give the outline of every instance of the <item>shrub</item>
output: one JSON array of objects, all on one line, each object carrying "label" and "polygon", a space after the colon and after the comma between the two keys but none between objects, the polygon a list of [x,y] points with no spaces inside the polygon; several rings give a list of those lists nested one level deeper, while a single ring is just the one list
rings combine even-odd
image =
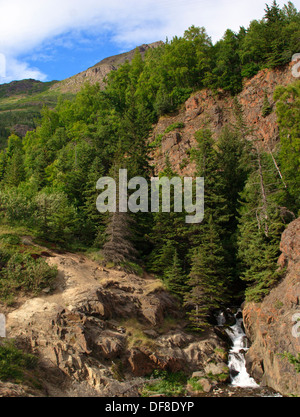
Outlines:
[{"label": "shrub", "polygon": [[51,267],[42,259],[33,259],[30,255],[26,254],[15,253],[6,260],[6,264],[2,265],[2,269],[0,272],[0,298],[6,301],[16,294],[16,292],[21,290],[25,292],[29,292],[37,295],[42,288],[50,287],[57,274],[57,267]]},{"label": "shrub", "polygon": [[27,370],[32,369],[36,366],[37,362],[37,358],[31,354],[27,354],[16,348],[16,347],[13,341],[9,341],[0,342],[0,380],[5,381],[22,382],[24,378],[24,371]]},{"label": "shrub", "polygon": [[199,381],[199,378],[197,377],[192,377],[194,378],[190,378],[187,382],[189,384],[193,391],[203,391],[203,387]]},{"label": "shrub", "polygon": [[159,370],[155,370],[152,376],[159,379],[158,381],[147,384],[144,385],[142,392],[142,397],[147,397],[153,393],[157,394],[161,394],[172,397],[175,396],[184,396],[186,391],[185,387],[186,385],[187,379],[186,375],[182,372],[177,372],[173,373]]}]

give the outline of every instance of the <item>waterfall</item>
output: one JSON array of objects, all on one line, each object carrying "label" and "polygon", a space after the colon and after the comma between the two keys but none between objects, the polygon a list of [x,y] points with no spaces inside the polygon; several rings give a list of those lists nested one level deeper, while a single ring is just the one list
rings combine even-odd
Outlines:
[{"label": "waterfall", "polygon": [[[248,349],[248,341],[242,326],[243,322],[242,313],[240,308],[234,316],[236,321],[234,325],[226,329],[226,332],[230,338],[232,342],[232,346],[229,352],[229,357],[228,366],[230,370],[231,380],[231,385],[237,387],[247,387],[258,388],[259,386],[252,377],[248,374],[246,367],[245,353]],[[223,326],[226,322],[225,316],[222,311],[217,318],[217,322],[219,326]]]}]

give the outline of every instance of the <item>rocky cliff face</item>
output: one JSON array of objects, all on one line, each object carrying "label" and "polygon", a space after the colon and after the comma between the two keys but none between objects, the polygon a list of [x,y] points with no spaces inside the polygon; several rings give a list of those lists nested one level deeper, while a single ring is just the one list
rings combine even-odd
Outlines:
[{"label": "rocky cliff face", "polygon": [[[214,94],[209,90],[202,90],[189,98],[176,115],[161,117],[148,141],[153,142],[159,135],[163,135],[161,143],[150,153],[156,164],[156,174],[164,169],[165,157],[167,153],[173,168],[179,174],[187,176],[194,174],[195,168],[189,159],[189,151],[196,143],[194,136],[195,132],[206,127],[211,130],[215,139],[219,136],[225,125],[235,125],[236,121],[234,101],[232,97],[223,93]],[[285,86],[296,80],[292,74],[292,64],[279,69],[269,70],[262,70],[253,78],[245,82],[243,91],[237,97],[243,111],[243,120],[248,130],[246,137],[250,140],[261,140],[267,148],[273,149],[278,140],[278,127],[276,121],[273,96],[275,89],[279,84]],[[273,109],[272,113],[264,118],[262,114],[262,110],[265,93],[266,91],[269,102]],[[178,123],[182,126],[164,135],[167,128]]]},{"label": "rocky cliff face", "polygon": [[245,328],[248,337],[253,342],[246,356],[249,370],[253,376],[264,384],[269,386],[285,395],[300,395],[300,374],[296,372],[295,366],[282,356],[286,352],[292,354],[295,358],[300,352],[300,248],[300,218],[291,223],[283,234],[281,242],[281,255],[278,262],[280,268],[286,268],[285,276],[280,283],[260,304],[247,303],[243,311]]}]

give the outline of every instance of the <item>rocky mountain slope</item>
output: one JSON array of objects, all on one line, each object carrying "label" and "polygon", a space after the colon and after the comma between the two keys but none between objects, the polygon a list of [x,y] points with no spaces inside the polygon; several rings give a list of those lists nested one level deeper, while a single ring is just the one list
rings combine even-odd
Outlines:
[{"label": "rocky mountain slope", "polygon": [[[67,99],[72,99],[79,90],[83,87],[84,83],[89,82],[92,84],[99,83],[103,89],[105,85],[104,79],[110,72],[115,70],[127,60],[130,62],[133,59],[136,49],[114,56],[106,58],[92,67],[82,72],[62,81],[41,82],[36,80],[29,79],[29,80],[14,81],[10,83],[0,85],[0,149],[6,146],[8,136],[13,133],[23,137],[28,130],[33,130],[36,126],[36,122],[40,117],[40,113],[44,105],[54,109],[56,105],[59,97],[62,96]],[[144,44],[137,47],[143,58],[148,49],[158,47],[163,42],[155,42],[151,44]]]},{"label": "rocky mountain slope", "polygon": [[[105,270],[95,262],[83,256],[69,253],[60,254],[46,249],[48,264],[58,266],[58,276],[54,291],[46,289],[43,295],[21,301],[18,307],[7,311],[7,337],[16,339],[19,344],[39,357],[39,367],[43,376],[43,392],[51,396],[84,394],[100,396],[137,396],[145,383],[144,377],[151,374],[155,368],[172,372],[183,371],[191,375],[195,372],[200,375],[206,391],[210,391],[218,379],[217,375],[229,376],[226,362],[227,341],[220,331],[212,329],[200,337],[187,331],[185,322],[176,300],[164,289],[160,281],[151,276],[146,275],[142,277],[116,270]],[[214,382],[204,377],[208,374],[215,375]]]},{"label": "rocky mountain slope", "polygon": [[[279,260],[279,268],[287,268],[286,277],[270,294],[262,304],[248,303],[244,310],[244,317],[247,334],[253,345],[247,354],[248,368],[250,373],[259,381],[285,395],[299,395],[300,377],[295,370],[295,366],[282,356],[287,351],[295,357],[300,353],[299,336],[292,335],[292,328],[296,329],[297,323],[300,317],[300,270],[299,265],[300,219],[290,225],[283,235],[281,245],[282,254]],[[199,129],[210,128],[216,139],[226,125],[236,125],[236,110],[234,99],[224,94],[214,94],[206,89],[192,95],[175,115],[161,117],[148,142],[157,144],[152,149],[151,155],[155,163],[156,174],[160,172],[165,167],[165,158],[167,153],[174,171],[181,175],[193,176],[196,168],[190,161],[190,149],[197,144],[194,135]],[[238,101],[242,107],[242,115],[247,138],[251,141],[259,141],[268,152],[274,150],[279,140],[279,133],[274,106],[273,95],[276,87],[280,85],[285,86],[295,81],[290,64],[281,68],[260,71],[256,76],[246,82],[243,90],[237,97]],[[265,118],[262,113],[265,91],[273,111]]]},{"label": "rocky mountain slope", "polygon": [[[235,100],[231,96],[222,92],[214,94],[209,90],[203,90],[192,95],[175,115],[161,117],[154,129],[149,141],[154,142],[161,138],[157,146],[152,149],[151,156],[155,162],[156,174],[163,169],[167,153],[173,168],[177,173],[188,176],[194,174],[195,166],[190,162],[189,151],[196,143],[194,135],[199,129],[207,128],[211,130],[215,139],[219,136],[224,126],[237,124]],[[246,138],[253,141],[258,140],[262,142],[266,148],[272,150],[278,141],[278,128],[273,96],[276,87],[280,85],[285,86],[296,80],[292,74],[292,63],[284,67],[271,70],[262,70],[255,76],[245,82],[243,91],[236,96],[242,110],[242,118],[247,130]],[[266,91],[268,99],[273,110],[267,117],[263,117],[262,109]],[[170,132],[163,134],[172,125],[176,127]]]},{"label": "rocky mountain slope", "polygon": [[[124,63],[128,60],[129,62],[133,59],[136,49],[131,50],[131,51],[121,54],[103,59],[103,60],[86,70],[82,72],[64,80],[52,86],[50,90],[57,90],[61,93],[77,93],[83,86],[85,82],[89,82],[92,84],[99,83],[102,88],[106,87],[104,79],[110,72],[115,70]],[[162,44],[162,42],[155,42],[150,44],[144,44],[138,47],[137,48],[143,58],[147,50],[151,48],[155,48]]]},{"label": "rocky mountain slope", "polygon": [[[219,327],[213,327],[200,336],[187,331],[186,322],[178,307],[177,302],[164,288],[160,281],[144,273],[143,277],[118,270],[105,269],[96,262],[80,254],[58,252],[41,247],[43,255],[49,264],[58,266],[58,274],[54,287],[45,289],[40,296],[20,299],[18,304],[5,310],[7,321],[7,336],[16,340],[18,345],[39,358],[38,366],[41,385],[38,390],[25,385],[19,386],[9,383],[0,383],[0,396],[139,396],[146,382],[145,378],[155,369],[173,372],[183,371],[201,382],[202,390],[196,395],[222,396],[251,396],[250,390],[238,391],[218,385],[230,377],[227,365],[229,342],[226,331]],[[300,218],[290,224],[284,233],[281,242],[281,255],[278,262],[279,269],[286,268],[283,279],[260,304],[248,303],[244,306],[243,314],[246,333],[252,344],[246,355],[248,370],[262,386],[253,396],[271,395],[263,387],[267,386],[284,395],[299,395],[300,381],[295,366],[283,355],[287,352],[295,357],[300,353],[298,320],[300,315],[300,277],[299,272],[300,250]],[[25,236],[26,242],[34,243]],[[196,394],[191,388],[190,395]]]},{"label": "rocky mountain slope", "polygon": [[263,383],[286,395],[300,395],[300,374],[296,372],[295,365],[291,364],[286,357],[281,356],[286,352],[297,358],[300,353],[300,335],[299,331],[300,309],[300,217],[290,224],[283,234],[280,248],[282,252],[278,262],[279,268],[286,268],[286,274],[280,283],[260,304],[248,303],[243,310],[244,322],[247,335],[253,343],[246,356],[249,370],[254,376]]}]

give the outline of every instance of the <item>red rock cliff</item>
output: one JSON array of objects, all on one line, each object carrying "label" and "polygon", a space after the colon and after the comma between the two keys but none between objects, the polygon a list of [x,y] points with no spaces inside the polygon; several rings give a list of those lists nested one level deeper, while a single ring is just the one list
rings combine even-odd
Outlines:
[{"label": "red rock cliff", "polygon": [[[237,123],[234,113],[234,101],[231,96],[223,93],[214,94],[209,90],[203,90],[194,94],[189,98],[176,115],[161,117],[150,138],[150,142],[165,132],[168,127],[175,123],[181,123],[182,128],[178,128],[164,135],[161,142],[153,151],[151,155],[156,163],[156,174],[163,169],[167,153],[174,170],[183,175],[193,175],[195,167],[189,163],[189,149],[197,144],[194,137],[195,132],[204,128],[210,128],[215,138],[220,134],[225,125]],[[258,138],[266,143],[272,149],[278,140],[278,129],[274,104],[273,95],[276,87],[280,85],[285,86],[296,80],[292,74],[292,64],[279,69],[269,70],[262,70],[253,78],[245,82],[243,90],[237,97],[243,109],[243,120],[251,131],[246,138],[250,140]],[[262,110],[265,92],[268,96],[269,102],[273,107],[272,113],[264,118],[262,114]]]},{"label": "red rock cliff", "polygon": [[300,373],[296,372],[295,366],[282,356],[286,351],[296,357],[300,352],[300,236],[300,218],[291,223],[283,234],[280,248],[282,252],[278,262],[280,268],[286,268],[286,275],[279,284],[260,304],[247,303],[243,311],[246,334],[253,343],[246,356],[249,371],[256,379],[261,380],[263,385],[267,385],[285,395],[300,395]]}]

